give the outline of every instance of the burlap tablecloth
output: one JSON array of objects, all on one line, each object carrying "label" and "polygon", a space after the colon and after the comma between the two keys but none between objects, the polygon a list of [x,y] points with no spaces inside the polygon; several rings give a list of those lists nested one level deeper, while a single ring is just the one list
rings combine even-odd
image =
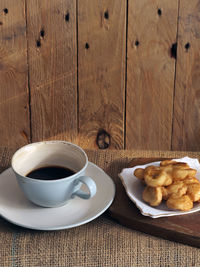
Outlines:
[{"label": "burlap tablecloth", "polygon": [[[15,226],[0,218],[0,266],[11,266],[15,267],[26,266],[54,266],[70,266],[74,267],[85,266],[143,266],[200,266],[200,256],[199,249],[178,243],[173,242],[155,237],[135,231],[120,225],[110,219],[106,213],[91,222],[73,229],[49,232],[29,230]],[[200,157],[199,153],[170,152],[132,151],[86,151],[90,160],[102,168],[112,177],[116,176],[119,171],[128,164],[133,157],[181,157],[187,155],[194,157]],[[2,169],[9,166],[11,156],[14,150],[0,149],[0,156]]]}]

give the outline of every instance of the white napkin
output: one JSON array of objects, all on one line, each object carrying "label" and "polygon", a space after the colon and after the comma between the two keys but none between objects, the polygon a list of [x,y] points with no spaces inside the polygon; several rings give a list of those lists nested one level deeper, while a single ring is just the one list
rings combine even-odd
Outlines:
[{"label": "white napkin", "polygon": [[[133,175],[135,169],[138,168],[145,168],[150,165],[160,166],[159,165],[160,161],[157,162],[149,163],[148,164],[136,166],[132,168],[127,168],[123,169],[119,176],[125,189],[127,194],[132,201],[133,201],[140,211],[144,216],[149,216],[153,218],[164,217],[169,216],[182,215],[192,213],[200,210],[200,203],[194,203],[194,208],[189,211],[184,212],[180,211],[173,211],[168,208],[165,203],[162,202],[159,206],[155,207],[152,207],[143,201],[142,197],[142,193],[144,189],[144,185]],[[197,170],[197,173],[196,178],[200,180],[200,164],[198,160],[199,159],[197,159],[186,157],[179,159],[172,159],[175,161],[182,162],[186,162],[192,168]]]}]

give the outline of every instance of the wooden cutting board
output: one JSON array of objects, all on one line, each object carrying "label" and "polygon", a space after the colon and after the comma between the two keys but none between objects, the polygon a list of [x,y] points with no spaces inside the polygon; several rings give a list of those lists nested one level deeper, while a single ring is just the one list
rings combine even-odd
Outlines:
[{"label": "wooden cutting board", "polygon": [[[178,216],[166,217],[158,218],[154,219],[150,217],[143,216],[133,202],[129,198],[127,195],[119,177],[114,177],[114,181],[116,185],[116,195],[114,200],[108,211],[109,215],[116,220],[121,224],[136,230],[162,238],[186,244],[197,247],[200,247],[200,211],[192,214]],[[151,162],[159,161],[164,159],[152,158],[138,158],[132,160],[128,167],[132,167],[138,165],[142,165]]]}]

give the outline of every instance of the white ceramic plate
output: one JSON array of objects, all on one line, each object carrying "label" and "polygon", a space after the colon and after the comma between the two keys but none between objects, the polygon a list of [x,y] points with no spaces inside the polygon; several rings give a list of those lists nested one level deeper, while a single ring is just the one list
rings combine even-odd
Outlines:
[{"label": "white ceramic plate", "polygon": [[[140,211],[144,216],[149,216],[153,218],[165,217],[170,216],[183,215],[199,211],[200,209],[200,203],[194,203],[194,208],[189,211],[186,212],[170,210],[163,202],[157,207],[152,207],[143,201],[142,197],[142,193],[145,187],[133,174],[135,169],[138,168],[144,168],[150,165],[152,165],[159,166],[160,162],[161,161],[157,162],[154,162],[143,165],[132,167],[134,168],[129,168],[123,169],[119,176],[125,188],[127,194],[129,198],[133,201]],[[191,158],[187,157],[185,157],[181,159],[173,159],[180,162],[184,162],[188,163],[191,168],[197,169],[197,173],[196,178],[200,179],[200,165],[198,160],[196,159]]]},{"label": "white ceramic plate", "polygon": [[35,205],[28,201],[19,187],[12,169],[10,168],[0,174],[0,215],[11,223],[27,228],[41,230],[56,230],[72,228],[89,222],[101,215],[111,204],[114,198],[115,192],[115,186],[111,178],[101,169],[94,164],[89,162],[86,172],[86,175],[90,176],[95,180],[97,187],[97,194],[91,199],[87,200],[81,199],[77,197],[71,200],[64,206],[56,208],[43,208]]}]

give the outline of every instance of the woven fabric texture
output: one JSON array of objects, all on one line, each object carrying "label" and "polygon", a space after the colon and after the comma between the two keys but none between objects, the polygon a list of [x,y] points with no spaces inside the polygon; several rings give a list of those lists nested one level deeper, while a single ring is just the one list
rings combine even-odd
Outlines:
[{"label": "woven fabric texture", "polygon": [[[28,266],[32,267],[49,266],[55,267],[60,266],[70,266],[74,267],[85,266],[99,267],[100,266],[139,266],[143,267],[148,266],[200,266],[200,256],[199,249],[159,238],[135,231],[118,224],[110,218],[105,212],[103,215],[91,222],[73,229],[47,232],[43,231],[35,231],[15,226],[0,218],[0,266],[10,266],[15,267]],[[102,168],[112,177],[118,174],[123,167],[127,167],[132,158],[137,157],[170,157],[168,158],[182,157],[186,155],[193,157],[199,157],[199,153],[193,152],[178,152],[148,151],[86,151],[90,160]],[[9,166],[13,150],[0,149],[1,170]]]}]

